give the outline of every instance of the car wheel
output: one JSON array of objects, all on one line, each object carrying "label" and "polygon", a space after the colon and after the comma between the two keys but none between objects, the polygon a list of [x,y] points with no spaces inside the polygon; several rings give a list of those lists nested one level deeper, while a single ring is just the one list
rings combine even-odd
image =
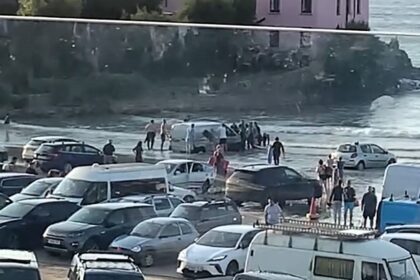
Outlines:
[{"label": "car wheel", "polygon": [[396,162],[396,160],[392,158],[392,160],[391,158],[388,162],[388,165],[393,164],[397,163]]},{"label": "car wheel", "polygon": [[359,170],[361,171],[364,170],[366,168],[365,165],[365,163],[361,161],[361,162],[358,163],[356,167],[358,171]]},{"label": "car wheel", "polygon": [[100,247],[97,242],[97,241],[93,239],[89,239],[84,245],[83,247],[83,251],[85,252],[99,250],[100,248]]},{"label": "car wheel", "polygon": [[8,248],[13,249],[20,249],[20,243],[19,238],[16,234],[12,233],[11,232],[8,236],[7,242],[6,243]]},{"label": "car wheel", "polygon": [[141,259],[140,263],[142,267],[149,267],[153,266],[154,262],[154,257],[152,253],[153,252],[146,252],[142,258]]},{"label": "car wheel", "polygon": [[64,170],[63,170],[65,174],[68,174],[72,169],[72,165],[70,163],[66,163],[64,166]]},{"label": "car wheel", "polygon": [[236,261],[231,261],[228,266],[226,270],[226,276],[235,276],[238,272],[239,271],[238,264]]},{"label": "car wheel", "polygon": [[188,203],[194,202],[194,200],[195,200],[193,196],[189,195],[188,195],[186,196],[185,196],[183,200]]}]

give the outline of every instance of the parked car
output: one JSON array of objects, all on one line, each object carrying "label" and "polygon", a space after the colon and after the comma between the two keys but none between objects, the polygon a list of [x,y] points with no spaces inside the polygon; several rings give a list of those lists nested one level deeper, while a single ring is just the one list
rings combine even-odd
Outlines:
[{"label": "parked car", "polygon": [[219,201],[199,201],[191,203],[185,203],[177,206],[170,216],[174,218],[183,218],[189,220],[194,226],[201,235],[213,228],[224,225],[235,224],[242,224],[242,217],[237,207],[233,201],[229,200],[221,200]]},{"label": "parked car", "polygon": [[157,215],[161,217],[166,217],[170,215],[176,207],[184,202],[184,201],[174,196],[162,194],[163,195],[147,195],[129,196],[118,199],[115,201],[122,202],[127,202],[144,203],[152,205]]},{"label": "parked car", "polygon": [[83,252],[98,249],[106,249],[115,238],[121,235],[129,233],[139,222],[156,216],[152,206],[147,204],[135,203],[104,203],[85,206],[75,213],[66,221],[54,224],[48,227],[44,233],[44,247],[48,252],[57,253],[64,253]]},{"label": "parked car", "polygon": [[187,189],[186,189],[169,184],[168,190],[168,194],[170,194],[183,200],[186,202],[192,202],[196,200],[197,200],[197,195],[194,191]]},{"label": "parked car", "polygon": [[92,146],[83,143],[73,142],[61,142],[59,143],[46,143],[41,145],[35,152],[34,158],[43,172],[47,172],[52,169],[55,169],[69,173],[74,167],[91,165],[95,163],[103,163],[103,155],[100,150]]},{"label": "parked car", "polygon": [[42,234],[49,225],[65,220],[72,214],[80,208],[77,205],[63,200],[51,199],[31,199],[12,203],[1,210],[0,211],[0,248],[35,248],[42,243]]},{"label": "parked car", "polygon": [[267,202],[268,196],[282,204],[289,200],[300,200],[305,199],[309,202],[313,196],[319,198],[322,194],[322,187],[317,179],[310,179],[291,168],[286,166],[262,165],[250,165],[236,169],[226,182],[226,196],[232,199],[239,205],[244,202],[252,201],[259,202],[263,207]]},{"label": "parked car", "polygon": [[20,173],[4,172],[6,173],[0,173],[0,193],[6,194],[6,195],[10,196],[14,194],[19,193],[22,189],[30,184],[34,181],[38,179],[38,177],[34,175],[30,174]]},{"label": "parked car", "polygon": [[199,235],[193,225],[188,220],[177,218],[154,218],[142,222],[135,227],[128,235],[124,235],[117,238],[111,243],[110,248],[112,250],[119,250],[133,257],[140,265],[147,267],[154,265],[156,260],[167,259],[173,257],[175,259],[179,252],[194,242],[194,241]]},{"label": "parked car", "polygon": [[41,280],[37,258],[33,252],[24,251],[16,250],[10,250],[0,249],[0,279],[9,280],[7,279],[20,280]]},{"label": "parked car", "polygon": [[381,236],[381,240],[382,239],[397,245],[401,247],[411,253],[416,264],[419,269],[420,265],[420,234],[418,233],[394,232],[396,233],[385,233]]},{"label": "parked car", "polygon": [[90,280],[109,279],[132,280],[144,280],[144,276],[140,269],[131,258],[123,254],[107,252],[91,252],[89,253],[77,254],[73,257],[68,274],[68,280]]},{"label": "parked car", "polygon": [[58,178],[42,178],[35,181],[30,184],[26,187],[22,189],[20,193],[15,194],[9,198],[14,202],[23,200],[28,199],[39,198],[43,198],[47,197],[47,195],[51,194],[53,191],[57,186],[63,179],[64,178],[60,178],[56,177]]},{"label": "parked car", "polygon": [[34,157],[34,153],[42,144],[47,143],[51,143],[72,142],[78,142],[78,141],[69,137],[61,136],[45,136],[41,137],[37,137],[31,138],[29,142],[26,143],[23,147],[22,155],[22,159],[26,161],[32,161]]},{"label": "parked car", "polygon": [[0,193],[0,210],[7,206],[8,205],[12,203],[12,201],[7,195]]},{"label": "parked car", "polygon": [[248,225],[228,225],[214,228],[205,234],[193,244],[179,253],[177,272],[187,277],[220,276],[233,276],[244,269],[248,248],[255,235],[261,231],[261,230]]},{"label": "parked car", "polygon": [[171,159],[158,162],[157,165],[164,165],[167,171],[168,175],[168,179],[169,183],[182,187],[197,183],[208,189],[214,182],[215,178],[214,168],[207,164],[192,160],[184,159]]},{"label": "parked car", "polygon": [[338,146],[335,152],[331,153],[334,159],[338,159],[341,157],[344,162],[344,167],[349,168],[355,168],[359,170],[362,170],[366,168],[383,168],[389,165],[397,162],[396,156],[378,145],[374,144],[366,143],[359,143],[357,142],[353,144],[343,144]]}]

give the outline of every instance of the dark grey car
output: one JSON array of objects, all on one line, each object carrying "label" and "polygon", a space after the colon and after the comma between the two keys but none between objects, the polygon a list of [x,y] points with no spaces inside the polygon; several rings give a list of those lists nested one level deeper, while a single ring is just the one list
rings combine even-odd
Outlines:
[{"label": "dark grey car", "polygon": [[59,253],[76,252],[98,249],[106,249],[115,238],[121,235],[127,234],[141,221],[157,216],[151,205],[139,203],[103,203],[86,206],[79,210],[66,221],[49,226],[44,234],[44,247],[47,251]]},{"label": "dark grey car", "polygon": [[179,205],[172,213],[170,217],[177,218],[183,218],[189,220],[201,235],[213,228],[224,225],[237,224],[242,224],[242,217],[236,205],[233,201],[226,199],[228,200],[214,201],[209,202],[205,201],[199,201],[191,203],[184,203]]},{"label": "dark grey car", "polygon": [[192,244],[199,234],[190,222],[181,218],[168,218],[160,217],[143,221],[132,230],[130,234],[121,236],[115,239],[110,245],[110,249],[120,251],[130,256],[143,266],[151,266],[155,263],[155,259],[169,258],[173,257],[175,259],[179,252]]}]

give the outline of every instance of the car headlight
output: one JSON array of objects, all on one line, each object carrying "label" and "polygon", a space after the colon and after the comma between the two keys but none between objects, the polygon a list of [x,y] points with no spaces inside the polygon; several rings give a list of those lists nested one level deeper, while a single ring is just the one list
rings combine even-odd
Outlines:
[{"label": "car headlight", "polygon": [[208,262],[216,261],[220,261],[224,260],[227,256],[228,255],[221,255],[223,256],[218,256],[213,258],[207,261],[210,261]]},{"label": "car headlight", "polygon": [[76,232],[72,233],[69,233],[67,236],[70,238],[77,238],[82,236],[86,233],[84,232]]},{"label": "car headlight", "polygon": [[132,248],[131,251],[137,253],[141,251],[142,250],[141,246],[136,246]]}]

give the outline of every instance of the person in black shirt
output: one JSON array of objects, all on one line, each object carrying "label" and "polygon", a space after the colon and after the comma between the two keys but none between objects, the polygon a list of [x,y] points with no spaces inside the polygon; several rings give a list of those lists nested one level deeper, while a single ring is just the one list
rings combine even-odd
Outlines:
[{"label": "person in black shirt", "polygon": [[273,160],[275,165],[279,165],[280,163],[280,157],[283,153],[283,158],[285,154],[284,145],[280,142],[278,136],[277,138],[276,136],[275,141],[272,146],[272,148]]},{"label": "person in black shirt", "polygon": [[35,168],[35,162],[32,161],[27,168],[25,172],[25,173],[29,174],[38,175],[38,174]]},{"label": "person in black shirt", "polygon": [[113,162],[113,157],[115,150],[115,148],[112,143],[112,140],[109,140],[107,144],[103,147],[104,160],[104,164],[112,164]]},{"label": "person in black shirt", "polygon": [[7,113],[4,120],[5,136],[5,142],[9,142],[10,139],[9,134],[10,125],[11,121],[10,115],[11,114]]},{"label": "person in black shirt", "polygon": [[343,200],[343,194],[342,181],[340,180],[337,185],[333,188],[329,199],[329,205],[332,207],[334,219],[334,224],[336,225],[340,225],[341,223],[341,211]]},{"label": "person in black shirt", "polygon": [[143,158],[142,156],[143,150],[142,145],[142,141],[139,141],[135,147],[134,146],[133,151],[135,154],[135,161],[138,162],[143,162]]},{"label": "person in black shirt", "polygon": [[343,194],[344,192],[344,226],[348,225],[347,224],[347,214],[349,211],[349,224],[352,228],[353,224],[352,222],[353,220],[353,210],[355,206],[356,196],[355,189],[351,186],[351,182],[352,181],[348,180],[347,185],[344,189]]},{"label": "person in black shirt", "polygon": [[364,217],[363,223],[363,227],[366,227],[367,220],[369,217],[370,223],[370,228],[373,228],[374,224],[374,218],[376,214],[377,200],[376,194],[374,192],[371,186],[369,186],[367,191],[364,195],[362,199],[361,205],[363,213],[363,219]]}]

